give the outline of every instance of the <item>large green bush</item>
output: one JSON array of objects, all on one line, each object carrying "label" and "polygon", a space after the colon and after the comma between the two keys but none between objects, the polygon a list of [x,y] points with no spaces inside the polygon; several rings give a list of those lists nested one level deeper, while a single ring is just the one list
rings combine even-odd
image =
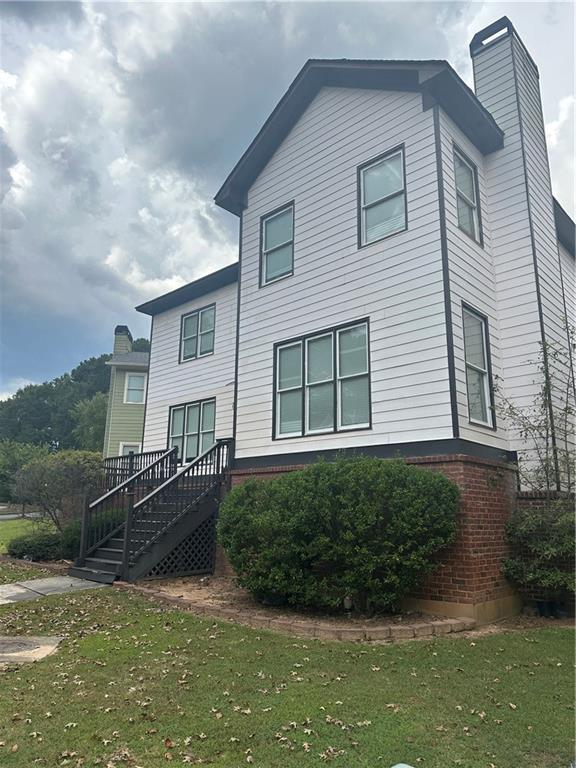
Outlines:
[{"label": "large green bush", "polygon": [[218,528],[219,537],[242,584],[259,599],[311,609],[339,610],[350,600],[358,611],[390,610],[434,568],[433,555],[454,540],[459,493],[456,486],[444,476],[402,462],[361,457],[320,463],[273,480],[250,480],[229,492],[221,507]]},{"label": "large green bush", "polygon": [[575,591],[574,578],[574,566],[575,548],[573,498],[549,499],[531,507],[519,504],[507,524],[507,535],[512,555],[503,563],[503,570],[506,576],[524,591],[559,597]]},{"label": "large green bush", "polygon": [[7,546],[7,551],[10,556],[18,558],[23,558],[36,561],[48,561],[62,559],[62,535],[58,532],[52,532],[38,531],[33,533],[23,535],[15,538],[10,541]]}]

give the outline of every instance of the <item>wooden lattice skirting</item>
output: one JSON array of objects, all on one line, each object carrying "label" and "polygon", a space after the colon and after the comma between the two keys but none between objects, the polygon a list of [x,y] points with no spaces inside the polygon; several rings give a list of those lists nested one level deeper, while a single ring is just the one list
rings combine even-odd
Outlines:
[{"label": "wooden lattice skirting", "polygon": [[216,537],[215,525],[216,521],[216,515],[212,515],[197,528],[147,573],[143,578],[148,579],[195,575],[213,573],[215,561]]}]

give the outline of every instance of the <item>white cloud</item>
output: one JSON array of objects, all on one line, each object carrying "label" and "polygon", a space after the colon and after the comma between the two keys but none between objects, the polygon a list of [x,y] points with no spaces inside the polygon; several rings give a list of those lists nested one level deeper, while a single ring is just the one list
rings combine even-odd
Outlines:
[{"label": "white cloud", "polygon": [[17,390],[31,384],[35,384],[36,382],[23,378],[16,377],[8,379],[4,382],[0,391],[0,400],[6,400],[16,393]]}]

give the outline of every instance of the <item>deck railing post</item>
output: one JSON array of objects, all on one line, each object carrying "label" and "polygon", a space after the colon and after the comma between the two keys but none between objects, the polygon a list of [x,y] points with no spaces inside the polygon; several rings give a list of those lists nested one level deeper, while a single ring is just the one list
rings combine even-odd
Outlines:
[{"label": "deck railing post", "polygon": [[77,562],[77,566],[81,567],[85,564],[87,545],[87,540],[90,523],[90,513],[91,513],[89,500],[86,496],[81,521],[81,525],[80,544]]},{"label": "deck railing post", "polygon": [[122,568],[122,577],[125,582],[128,578],[130,555],[130,549],[134,502],[135,495],[134,486],[132,486],[126,494],[127,508],[127,512],[125,520],[124,533],[124,540]]}]

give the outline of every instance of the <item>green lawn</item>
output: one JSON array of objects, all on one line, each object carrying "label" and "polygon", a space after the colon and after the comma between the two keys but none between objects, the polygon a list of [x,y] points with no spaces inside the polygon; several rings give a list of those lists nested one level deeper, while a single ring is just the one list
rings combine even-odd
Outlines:
[{"label": "green lawn", "polygon": [[[0,585],[37,578],[43,578],[49,576],[58,575],[50,570],[42,568],[24,566],[19,563],[5,562],[0,561]],[[0,627],[0,634],[3,632]]]},{"label": "green lawn", "polygon": [[8,542],[12,539],[38,529],[38,522],[34,520],[20,518],[12,520],[0,520],[0,554],[6,554]]},{"label": "green lawn", "polygon": [[0,691],[0,766],[124,766],[154,768],[167,762],[237,767],[252,763],[265,768],[323,765],[329,761],[344,768],[386,766],[403,761],[413,765],[518,768],[567,767],[573,754],[570,738],[573,731],[573,632],[568,629],[544,629],[470,638],[450,638],[393,645],[371,646],[308,641],[196,618],[192,615],[160,607],[140,597],[108,589],[69,596],[52,597],[0,609],[2,634],[61,634],[68,637],[58,653],[33,665],[5,672]]}]

